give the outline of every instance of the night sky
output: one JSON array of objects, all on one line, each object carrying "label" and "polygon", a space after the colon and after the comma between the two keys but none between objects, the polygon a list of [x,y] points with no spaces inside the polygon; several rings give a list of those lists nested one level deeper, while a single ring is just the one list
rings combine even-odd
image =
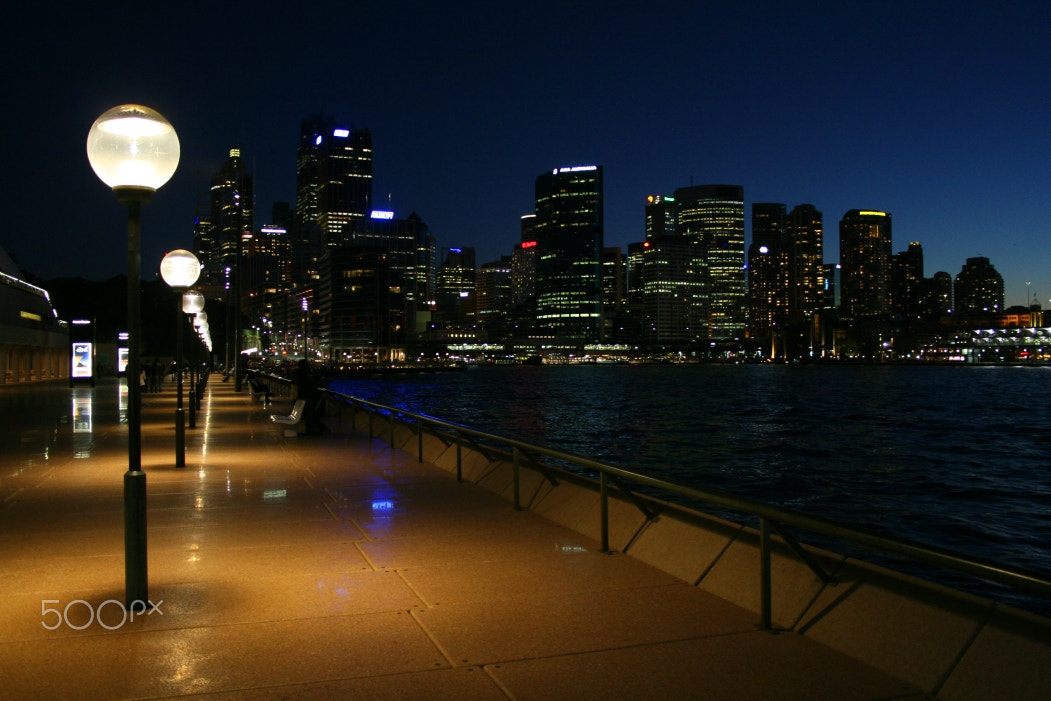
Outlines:
[{"label": "night sky", "polygon": [[480,264],[510,253],[519,236],[519,217],[532,211],[534,177],[557,166],[604,165],[606,245],[626,247],[643,236],[644,197],[697,183],[742,184],[749,216],[752,202],[812,203],[824,213],[826,262],[838,261],[838,221],[852,207],[891,212],[895,253],[915,240],[924,244],[926,277],[941,269],[955,277],[968,257],[987,256],[1005,278],[1007,305],[1026,303],[1027,290],[1051,307],[1051,237],[1048,224],[1051,136],[1051,2],[574,2],[521,2],[172,3],[169,11],[134,3],[20,6],[21,23],[6,22],[3,31],[5,127],[0,149],[7,221],[0,231],[0,246],[39,279],[76,275],[97,281],[126,272],[126,211],[91,171],[84,148],[93,119],[112,106],[130,102],[154,107],[172,122],[181,138],[182,160],[175,176],[143,211],[142,277],[152,278],[166,250],[191,247],[198,191],[236,145],[255,170],[257,226],[267,222],[274,201],[295,201],[295,154],[301,118],[320,112],[373,132],[375,207],[423,217],[442,247],[475,246]]}]

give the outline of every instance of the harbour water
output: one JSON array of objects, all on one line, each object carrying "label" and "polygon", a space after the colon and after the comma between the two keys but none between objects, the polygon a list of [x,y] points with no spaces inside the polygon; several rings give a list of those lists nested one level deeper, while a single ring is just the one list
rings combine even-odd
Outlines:
[{"label": "harbour water", "polygon": [[[531,367],[491,366],[460,372],[336,380],[329,387],[340,392],[603,461],[700,488],[717,490],[857,527],[1002,562],[1051,578],[1051,405],[1051,368],[818,365],[572,365]],[[1051,616],[1051,603],[947,572],[930,572],[837,544],[817,543]]]}]

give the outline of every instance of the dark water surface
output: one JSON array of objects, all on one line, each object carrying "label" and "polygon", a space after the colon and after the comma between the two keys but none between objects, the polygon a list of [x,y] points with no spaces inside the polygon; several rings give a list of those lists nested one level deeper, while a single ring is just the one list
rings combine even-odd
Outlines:
[{"label": "dark water surface", "polygon": [[[1051,368],[994,367],[716,365],[481,367],[459,372],[333,382],[332,390],[596,459],[698,488],[713,489],[858,527],[1000,561],[1051,578]],[[911,571],[1050,615],[1051,601],[1034,601],[953,574]],[[850,548],[822,543],[843,553]],[[894,567],[894,562],[863,555]]]}]

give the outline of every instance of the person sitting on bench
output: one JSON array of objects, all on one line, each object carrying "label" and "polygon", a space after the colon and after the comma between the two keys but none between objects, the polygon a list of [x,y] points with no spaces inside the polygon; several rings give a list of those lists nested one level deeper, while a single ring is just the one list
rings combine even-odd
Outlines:
[{"label": "person sitting on bench", "polygon": [[253,395],[264,394],[264,404],[269,403],[271,398],[271,391],[269,386],[253,375],[248,376],[248,381]]}]

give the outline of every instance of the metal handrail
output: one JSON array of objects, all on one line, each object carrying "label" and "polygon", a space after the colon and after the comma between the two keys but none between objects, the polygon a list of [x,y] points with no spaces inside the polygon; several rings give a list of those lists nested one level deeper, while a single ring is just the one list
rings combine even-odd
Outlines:
[{"label": "metal handrail", "polygon": [[[608,552],[608,501],[607,478],[611,477],[655,488],[677,496],[756,516],[760,521],[761,587],[761,610],[763,629],[772,628],[769,528],[783,532],[782,526],[790,526],[901,556],[929,565],[941,566],[994,582],[1007,585],[1030,594],[1051,598],[1051,580],[1026,570],[910,540],[885,536],[873,532],[716,491],[691,487],[636,472],[578,455],[490,433],[452,422],[373,402],[326,389],[325,396],[367,410],[370,416],[370,438],[374,437],[371,419],[373,414],[386,415],[391,427],[390,445],[394,447],[393,425],[398,418],[415,424],[419,437],[419,461],[423,461],[422,435],[425,427],[444,441],[443,432],[452,438],[446,445],[457,443],[457,479],[462,479],[460,445],[463,437],[494,442],[511,448],[510,454],[503,453],[514,460],[514,508],[521,509],[519,483],[519,457],[521,452],[547,456],[563,462],[597,471],[599,476],[602,552]],[[811,557],[800,553],[811,568],[818,567]],[[830,581],[826,574],[814,569],[823,580]],[[648,519],[653,516],[640,507]]]}]

